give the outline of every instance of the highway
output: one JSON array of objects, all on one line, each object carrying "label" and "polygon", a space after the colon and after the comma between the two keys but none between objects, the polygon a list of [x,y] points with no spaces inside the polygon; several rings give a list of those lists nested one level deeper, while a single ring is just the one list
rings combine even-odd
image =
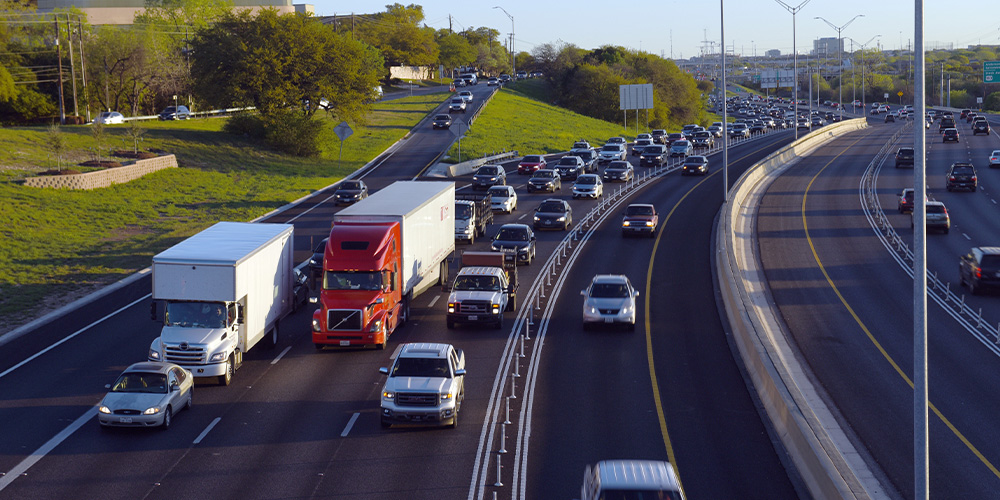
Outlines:
[{"label": "highway", "polygon": [[[5,434],[0,443],[0,496],[15,498],[179,498],[202,497],[483,498],[495,491],[517,498],[569,498],[576,496],[584,466],[604,458],[621,457],[672,460],[693,498],[729,498],[750,491],[767,491],[782,499],[802,495],[782,464],[783,453],[764,425],[729,346],[715,301],[710,266],[712,224],[722,199],[718,153],[708,177],[681,177],[673,169],[626,200],[655,203],[662,216],[657,239],[621,239],[616,211],[580,245],[574,266],[555,280],[534,319],[541,327],[521,363],[520,395],[506,442],[520,466],[507,457],[500,477],[505,486],[495,488],[495,417],[507,379],[507,366],[521,323],[515,321],[509,330],[444,329],[444,295],[435,289],[416,298],[414,320],[392,336],[389,350],[314,350],[309,337],[310,308],[303,308],[282,323],[278,348],[251,350],[229,388],[199,382],[193,411],[180,413],[167,433],[135,429],[102,431],[94,420],[94,407],[119,371],[143,358],[160,326],[149,319],[149,277],[141,278],[4,346],[0,361],[0,425],[25,431]],[[382,378],[376,370],[390,363],[394,345],[415,341],[450,342],[465,350],[469,369],[466,398],[459,429],[380,429],[377,413]],[[581,331],[579,290],[598,272],[626,273],[643,293],[638,331]],[[395,180],[416,177],[452,141],[451,133],[422,127],[396,149],[377,159],[363,178],[375,191]],[[325,233],[334,212],[325,189],[266,220],[296,224],[296,260],[308,259],[314,241]],[[730,149],[730,182],[746,167],[791,139],[792,132],[779,130]],[[539,232],[538,261],[521,269],[522,287],[541,282],[540,269],[566,235],[561,232]],[[517,213],[498,216],[491,233],[503,222],[524,221],[532,208],[549,194],[525,194],[524,178],[509,177],[521,197]],[[578,221],[596,201],[572,201]],[[488,91],[482,84],[474,88],[479,104]],[[556,196],[568,198],[568,186]],[[483,240],[471,248],[486,249]]]},{"label": "highway", "polygon": [[[839,409],[845,429],[868,450],[870,463],[877,463],[888,477],[882,479],[889,495],[913,498],[913,312],[912,280],[893,246],[884,244],[870,223],[861,194],[866,166],[874,161],[876,198],[901,241],[912,248],[910,215],[897,213],[896,200],[903,187],[913,186],[913,170],[895,169],[892,155],[898,146],[912,146],[912,129],[907,130],[884,158],[876,155],[901,125],[872,120],[870,132],[849,134],[821,148],[773,182],[761,206],[758,223],[760,252],[774,299],[800,351],[833,406]],[[941,498],[992,498],[1000,484],[1000,452],[994,422],[998,409],[995,394],[997,358],[996,338],[984,333],[1000,321],[995,293],[974,297],[958,287],[957,258],[972,246],[996,245],[1000,227],[996,217],[1000,172],[986,168],[989,153],[1000,146],[997,135],[973,137],[965,121],[958,122],[962,137],[959,144],[942,144],[936,124],[928,130],[927,179],[929,197],[945,202],[953,224],[950,233],[929,232],[927,239],[928,272],[939,277],[974,311],[982,311],[984,327],[976,328],[976,320],[962,319],[953,303],[944,308],[932,297],[928,302],[928,332],[930,413],[930,496]],[[980,188],[976,193],[945,191],[944,171],[954,161],[971,161],[977,166]]]}]

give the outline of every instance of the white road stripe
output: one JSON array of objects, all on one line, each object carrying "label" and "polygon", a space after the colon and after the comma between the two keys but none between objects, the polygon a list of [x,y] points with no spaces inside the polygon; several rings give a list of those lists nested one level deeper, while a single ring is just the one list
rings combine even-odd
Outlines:
[{"label": "white road stripe", "polygon": [[967,234],[963,233],[963,235],[966,239],[971,241],[971,239]]},{"label": "white road stripe", "polygon": [[3,477],[0,477],[0,491],[10,485],[15,479],[23,474],[33,465],[50,452],[57,446],[95,416],[97,412],[97,406],[94,406],[89,409],[75,421],[64,429],[6,473]]},{"label": "white road stripe", "polygon": [[0,378],[12,372],[18,368],[37,358],[43,354],[49,351],[109,318],[127,309],[140,302],[149,298],[152,294],[148,294],[140,298],[99,319],[86,326],[51,345],[1,373]]},{"label": "white road stripe", "polygon": [[440,295],[435,295],[437,296],[434,296],[428,306],[429,307],[433,307],[440,297]]},{"label": "white road stripe", "polygon": [[269,364],[273,365],[276,364],[291,348],[291,346],[288,346]]},{"label": "white road stripe", "polygon": [[527,217],[528,214],[523,214],[517,219],[520,220],[524,218]]},{"label": "white road stripe", "polygon": [[193,442],[193,444],[199,444],[207,435],[218,423],[221,419],[221,417],[216,417],[196,438]]},{"label": "white road stripe", "polygon": [[349,433],[360,414],[358,413],[354,413],[347,424],[345,428],[340,435],[342,437],[346,437]]}]

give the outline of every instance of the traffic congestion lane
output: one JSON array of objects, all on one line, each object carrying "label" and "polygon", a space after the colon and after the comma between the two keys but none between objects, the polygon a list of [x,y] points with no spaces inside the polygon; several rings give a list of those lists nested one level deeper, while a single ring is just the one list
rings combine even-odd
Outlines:
[{"label": "traffic congestion lane", "polygon": [[[857,194],[861,173],[858,164],[867,164],[896,128],[875,125],[870,136],[849,135],[826,145],[773,183],[761,206],[759,219],[761,256],[772,295],[801,352],[829,397],[858,438],[886,474],[882,484],[906,498],[912,495],[912,342],[912,281],[887,253],[862,215]],[[968,381],[991,384],[990,363],[980,343],[966,334],[957,332],[955,323],[932,302],[929,309],[931,400],[950,420],[947,425],[932,414],[931,441],[932,495],[979,497],[986,493],[982,486],[993,481],[987,467],[947,426],[955,425],[983,451],[982,443],[996,442],[978,435],[983,424],[968,401],[982,401]],[[803,219],[807,221],[811,243],[805,238]],[[991,401],[986,401],[986,414],[995,411]],[[803,206],[803,192],[808,188],[808,196]]]}]

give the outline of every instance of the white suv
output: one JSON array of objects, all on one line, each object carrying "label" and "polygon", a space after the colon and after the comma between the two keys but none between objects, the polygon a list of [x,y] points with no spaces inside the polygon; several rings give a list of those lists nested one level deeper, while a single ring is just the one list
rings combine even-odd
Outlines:
[{"label": "white suv", "polygon": [[465,360],[463,351],[449,344],[429,343],[410,343],[402,345],[391,368],[381,367],[379,372],[388,376],[381,395],[381,426],[388,427],[395,423],[403,423],[457,426],[460,407],[464,397]]},{"label": "white suv", "polygon": [[583,308],[583,325],[585,330],[595,324],[626,324],[630,330],[634,331],[636,320],[636,302],[639,292],[633,288],[627,277],[623,275],[596,275],[589,287],[581,291],[581,295],[585,297]]}]

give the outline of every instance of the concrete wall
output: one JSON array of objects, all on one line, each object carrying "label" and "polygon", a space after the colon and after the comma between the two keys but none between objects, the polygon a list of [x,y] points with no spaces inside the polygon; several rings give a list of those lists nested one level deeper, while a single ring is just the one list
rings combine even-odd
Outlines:
[{"label": "concrete wall", "polygon": [[432,67],[416,66],[394,66],[390,68],[390,75],[392,78],[409,79],[413,79],[417,80],[424,79],[431,79],[435,78],[435,71]]},{"label": "concrete wall", "polygon": [[134,164],[81,174],[66,175],[38,176],[25,179],[25,185],[31,187],[65,189],[80,189],[87,190],[107,187],[114,184],[125,183],[144,176],[153,172],[167,168],[174,168],[178,167],[175,155],[167,155],[149,159],[137,160]]}]

